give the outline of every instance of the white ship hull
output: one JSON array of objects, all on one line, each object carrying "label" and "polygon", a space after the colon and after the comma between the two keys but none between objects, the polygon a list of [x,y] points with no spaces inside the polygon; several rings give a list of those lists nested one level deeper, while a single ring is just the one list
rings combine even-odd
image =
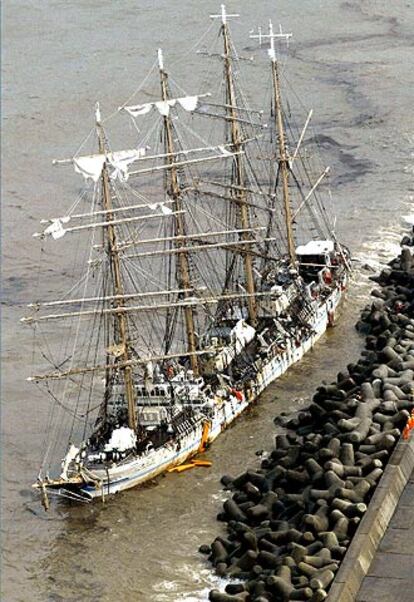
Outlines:
[{"label": "white ship hull", "polygon": [[[134,459],[107,469],[94,469],[93,474],[100,480],[95,484],[82,485],[78,491],[90,498],[101,497],[119,492],[136,486],[156,477],[171,468],[179,465],[198,453],[202,436],[203,422],[200,418],[200,423],[188,434]],[[310,334],[298,344],[293,339],[289,339],[285,350],[279,353],[265,363],[257,373],[254,386],[248,399],[238,400],[233,397],[223,402],[221,406],[215,410],[208,436],[209,444],[238,416],[275,380],[287,371],[289,367],[301,360],[305,353],[310,350],[324,333],[331,322],[342,295],[342,288],[338,285],[318,308],[310,323],[311,329]]]}]

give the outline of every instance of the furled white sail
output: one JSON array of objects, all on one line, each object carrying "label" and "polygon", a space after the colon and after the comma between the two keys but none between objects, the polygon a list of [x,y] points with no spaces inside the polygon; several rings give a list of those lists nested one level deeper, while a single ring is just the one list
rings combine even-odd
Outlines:
[{"label": "furled white sail", "polygon": [[145,156],[146,147],[117,151],[105,154],[97,154],[80,156],[73,158],[73,163],[75,171],[80,174],[86,179],[90,178],[96,183],[101,175],[104,164],[106,160],[114,169],[111,175],[111,179],[118,179],[125,182],[128,178],[128,166],[133,162]]},{"label": "furled white sail", "polygon": [[101,174],[102,170],[105,160],[105,155],[93,155],[89,156],[78,157],[73,159],[74,168],[77,173],[79,173],[86,179],[90,178],[95,182],[97,182]]},{"label": "furled white sail", "polygon": [[161,116],[167,116],[169,115],[170,107],[174,107],[176,103],[176,99],[169,99],[171,100],[159,101],[155,103],[154,104]]},{"label": "furled white sail", "polygon": [[194,95],[160,101],[152,103],[148,103],[137,105],[125,106],[121,108],[134,117],[144,115],[150,112],[154,106],[162,116],[168,116],[171,107],[175,106],[177,102],[184,110],[191,112],[195,110],[198,104],[199,98],[207,95],[206,94]]},{"label": "furled white sail", "polygon": [[148,103],[144,104],[131,106],[126,106],[122,108],[135,117],[135,116],[144,115],[151,111],[153,107],[153,103]]},{"label": "furled white sail", "polygon": [[44,235],[50,235],[56,240],[64,236],[66,232],[65,227],[64,229],[63,224],[69,222],[70,218],[69,216],[65,216],[57,219],[53,219],[51,224],[44,230]]},{"label": "furled white sail", "polygon": [[145,148],[140,148],[136,149],[115,152],[108,155],[108,159],[111,165],[115,168],[111,175],[111,179],[117,179],[121,181],[127,181],[129,176],[128,171],[128,166],[135,161],[145,156],[146,150]]},{"label": "furled white sail", "polygon": [[192,95],[194,96],[188,96],[180,98],[177,99],[182,108],[190,112],[195,110],[197,106],[199,97],[196,95]]},{"label": "furled white sail", "polygon": [[[164,202],[161,202],[157,203],[153,203],[148,205],[150,209],[155,211],[159,208],[164,215],[169,215],[172,213],[172,209],[164,204]],[[172,200],[167,197],[166,202],[171,203],[174,201]]]}]

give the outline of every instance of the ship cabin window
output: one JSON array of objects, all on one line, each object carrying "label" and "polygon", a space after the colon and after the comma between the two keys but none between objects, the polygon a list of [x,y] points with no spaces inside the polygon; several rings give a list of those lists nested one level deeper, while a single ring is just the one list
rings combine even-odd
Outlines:
[{"label": "ship cabin window", "polygon": [[326,254],[319,254],[315,255],[308,255],[298,256],[298,259],[300,263],[306,265],[306,264],[315,265],[325,266],[329,261],[329,256]]},{"label": "ship cabin window", "polygon": [[162,387],[155,386],[154,390],[154,395],[158,397],[165,397],[166,393],[164,388]]},{"label": "ship cabin window", "polygon": [[310,282],[318,279],[318,274],[323,267],[330,264],[330,259],[329,254],[319,254],[315,255],[304,255],[302,256],[298,255],[297,258],[299,262],[299,271],[301,275],[305,281]]}]

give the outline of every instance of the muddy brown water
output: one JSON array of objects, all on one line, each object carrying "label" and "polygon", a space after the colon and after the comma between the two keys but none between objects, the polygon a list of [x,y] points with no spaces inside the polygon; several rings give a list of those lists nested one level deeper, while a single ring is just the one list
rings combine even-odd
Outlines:
[{"label": "muddy brown water", "polygon": [[[335,0],[228,1],[228,9],[243,16],[233,28],[235,42],[249,54],[248,30],[270,18],[295,34],[289,65],[290,80],[309,108],[315,108],[314,119],[326,162],[333,166],[331,183],[338,221],[338,234],[356,256],[356,272],[338,323],[306,358],[267,390],[258,403],[219,438],[208,453],[213,467],[161,478],[153,484],[92,505],[54,504],[46,515],[29,489],[39,466],[48,402],[23,380],[30,371],[32,348],[31,333],[17,322],[35,293],[41,297],[64,284],[66,258],[58,249],[40,257],[31,235],[38,227],[38,219],[56,214],[73,192],[73,177],[51,167],[51,158],[69,156],[91,127],[93,104],[99,99],[106,115],[127,99],[154,62],[155,49],[161,44],[178,81],[190,83],[199,62],[189,50],[208,26],[208,15],[218,11],[218,3],[207,0],[110,1],[106,0],[9,0],[3,3],[2,313],[2,600],[9,602],[82,601],[205,601],[209,587],[218,582],[196,550],[201,543],[211,541],[223,527],[214,519],[224,498],[218,480],[223,473],[235,473],[260,463],[255,451],[271,447],[275,429],[272,418],[279,412],[302,407],[322,379],[331,379],[342,366],[356,358],[362,345],[353,327],[359,309],[367,300],[369,266],[377,268],[394,254],[401,231],[400,216],[411,212],[413,196],[414,4],[411,0],[343,2]],[[255,85],[249,96],[259,104]]]}]

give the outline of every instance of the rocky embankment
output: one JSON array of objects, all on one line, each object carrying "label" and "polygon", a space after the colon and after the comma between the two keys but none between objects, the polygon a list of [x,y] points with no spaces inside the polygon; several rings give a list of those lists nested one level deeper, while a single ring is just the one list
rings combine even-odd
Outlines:
[{"label": "rocky embankment", "polygon": [[366,338],[366,347],[357,363],[348,365],[331,384],[318,387],[310,405],[293,417],[281,416],[274,421],[284,428],[284,433],[275,435],[275,447],[262,462],[259,470],[248,470],[235,478],[224,475],[222,482],[232,493],[217,518],[227,523],[227,534],[216,538],[211,545],[201,546],[200,551],[207,554],[217,574],[229,579],[224,593],[213,589],[208,596],[212,602],[261,602],[299,600],[321,601],[327,597],[327,593],[388,460],[414,405],[414,260],[410,249],[414,244],[412,235],[403,238],[401,255],[390,263],[375,280],[380,286],[372,291],[374,301],[364,309],[356,327]]}]

